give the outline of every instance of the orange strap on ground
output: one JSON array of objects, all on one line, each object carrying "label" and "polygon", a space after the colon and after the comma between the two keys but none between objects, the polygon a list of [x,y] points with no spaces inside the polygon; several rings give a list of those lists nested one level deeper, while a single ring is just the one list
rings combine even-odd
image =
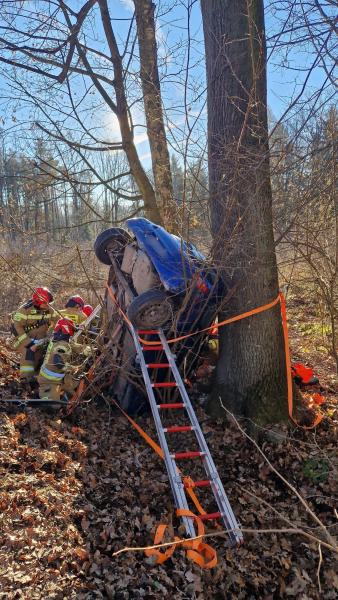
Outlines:
[{"label": "orange strap on ground", "polygon": [[[156,564],[162,564],[171,557],[175,549],[176,545],[169,546],[164,552],[157,548],[151,548],[144,550],[145,554],[149,557],[154,556],[156,557]],[[163,541],[164,535],[166,530],[168,526],[164,524],[160,524],[157,528],[155,534],[154,541],[154,545],[159,544]],[[180,538],[175,536],[174,541],[180,541]]]},{"label": "orange strap on ground", "polygon": [[[217,553],[212,547],[202,542],[202,540],[195,540],[200,543],[196,546],[187,546],[189,540],[182,545],[187,549],[187,556],[192,560],[204,568],[212,568],[217,562]],[[116,400],[112,399],[112,401],[115,405],[142,437],[163,460],[164,454],[161,448],[118,404]],[[200,514],[207,514],[201,505],[193,489],[194,485],[194,481],[189,477],[184,477],[183,482],[186,486],[186,490],[195,506]],[[175,545],[170,547],[163,553],[158,549],[150,549],[145,551],[147,556],[156,556],[157,560],[156,564],[161,564],[167,560],[173,553],[175,549]],[[154,545],[159,544],[163,539],[167,525],[160,524],[155,532]],[[190,516],[196,519],[199,530],[198,535],[204,535],[204,526],[201,520],[188,510]],[[189,516],[184,514],[181,510],[177,510],[177,516]],[[176,536],[175,541],[180,540]]]},{"label": "orange strap on ground", "polygon": [[177,509],[176,514],[180,517],[184,516],[193,518],[195,520],[198,529],[197,534],[201,538],[194,540],[186,540],[183,542],[183,546],[187,551],[187,557],[192,560],[201,567],[206,569],[215,567],[217,563],[217,555],[216,550],[209,545],[203,542],[203,538],[205,531],[204,524],[200,518],[189,510],[183,509]]},{"label": "orange strap on ground", "polygon": [[286,303],[284,295],[280,291],[279,296],[281,307],[281,311],[283,331],[284,343],[286,366],[287,383],[288,405],[288,409],[289,417],[295,425],[303,429],[310,430],[316,427],[320,423],[323,418],[323,414],[319,412],[316,416],[314,422],[309,426],[300,425],[293,417],[293,384],[291,362],[289,346],[288,331],[287,320],[286,307]]},{"label": "orange strap on ground", "polygon": [[[192,560],[204,568],[211,568],[217,564],[217,553],[211,546],[202,542],[202,539],[191,542],[188,540],[182,544],[187,550],[187,556]],[[164,454],[161,448],[118,404],[116,400],[112,399],[112,401],[115,405],[142,437],[163,460]],[[201,516],[206,513],[193,490],[194,482],[190,477],[184,477],[183,482],[186,486],[186,490]],[[161,564],[167,560],[174,553],[175,545],[170,547],[164,552],[159,551],[159,549],[150,549],[145,551],[147,556],[156,556],[157,560],[156,564]],[[195,515],[189,511],[184,512],[184,509],[177,509],[177,516],[190,516],[196,520],[198,528],[198,535],[204,535],[204,523]],[[155,532],[154,545],[159,544],[163,539],[167,526],[161,523]],[[175,537],[175,542],[181,538]]]},{"label": "orange strap on ground", "polygon": [[[159,445],[136,423],[121,407],[116,400],[112,399],[111,400],[114,404],[120,411],[128,420],[131,424],[138,432],[141,436],[164,461],[164,455],[163,451]],[[183,483],[187,485],[186,490],[199,513],[203,515],[207,513],[206,512],[201,505],[195,493],[192,488],[194,487],[194,481],[189,477],[183,477]],[[178,469],[179,473],[182,472]]]},{"label": "orange strap on ground", "polygon": [[111,398],[111,400],[114,404],[120,411],[128,420],[131,424],[138,432],[141,436],[153,449],[157,453],[160,458],[164,459],[164,453],[160,446],[133,420],[122,408],[115,399]]},{"label": "orange strap on ground", "polygon": [[[211,569],[217,565],[217,555],[216,550],[209,545],[203,542],[203,537],[205,533],[204,525],[201,519],[189,510],[183,509],[177,509],[176,513],[178,517],[184,516],[193,518],[197,525],[197,535],[201,537],[197,539],[192,539],[182,540],[175,535],[174,542],[181,542],[178,544],[174,544],[164,551],[161,551],[157,548],[150,548],[144,551],[147,556],[156,556],[156,564],[162,564],[171,557],[177,546],[182,547],[186,550],[187,557],[203,569]],[[167,528],[166,524],[160,524],[157,528],[154,539],[154,545],[159,544],[163,541],[164,535]]]}]

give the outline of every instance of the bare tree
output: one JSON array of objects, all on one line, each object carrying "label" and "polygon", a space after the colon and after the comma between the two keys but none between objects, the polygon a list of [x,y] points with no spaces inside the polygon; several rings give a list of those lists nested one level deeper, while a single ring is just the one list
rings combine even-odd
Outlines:
[{"label": "bare tree", "polygon": [[[40,117],[35,125],[55,140],[66,144],[82,158],[86,150],[105,152],[122,149],[126,155],[131,173],[136,183],[139,194],[130,195],[129,200],[142,198],[146,215],[156,223],[163,222],[153,186],[141,162],[136,148],[131,110],[127,95],[126,81],[128,66],[133,58],[134,43],[129,47],[132,34],[132,19],[122,52],[118,46],[108,5],[106,0],[87,0],[77,12],[69,5],[60,0],[55,3],[45,0],[40,3],[39,10],[13,1],[6,4],[3,14],[4,25],[0,39],[0,62],[12,67],[15,74],[25,71],[28,77],[25,82],[22,77],[14,79],[17,87],[26,99],[39,110]],[[108,112],[117,119],[122,141],[110,142],[95,134],[94,128],[88,121],[87,95],[95,91],[99,101],[99,110]],[[92,47],[86,41],[86,28],[99,22],[104,32],[104,50]],[[64,98],[63,93],[68,97],[68,107],[62,102],[58,113],[55,105],[58,96]],[[78,142],[74,137],[74,128],[72,124],[76,123],[78,130]],[[50,93],[50,86],[53,86],[54,98]],[[127,64],[125,69],[123,62],[124,58]],[[58,117],[52,117],[53,111]]]},{"label": "bare tree", "polygon": [[287,185],[287,195],[280,186],[276,188],[275,209],[276,214],[275,223],[280,269],[291,292],[301,295],[312,304],[316,315],[321,320],[322,344],[333,358],[338,371],[338,335],[337,330],[338,308],[338,246],[337,167],[337,134],[338,130],[337,109],[331,107],[309,127],[304,126],[302,136],[299,136],[297,145],[289,143],[288,174],[287,182],[283,172],[278,174],[278,178]]},{"label": "bare tree", "polygon": [[[215,257],[220,266],[224,283],[234,292],[227,306],[227,314],[236,315],[272,301],[278,295],[278,282],[272,223],[272,199],[270,179],[266,95],[266,51],[264,27],[264,10],[262,0],[232,2],[227,0],[202,0],[201,4],[205,37],[206,62],[208,89],[208,120],[209,176],[212,227]],[[223,328],[220,332],[220,355],[217,370],[217,381],[211,406],[216,411],[220,396],[233,411],[250,417],[260,424],[279,420],[286,415],[285,365],[280,310],[277,306],[266,312]]]},{"label": "bare tree", "polygon": [[158,66],[155,19],[155,4],[150,0],[134,0],[140,58],[141,77],[146,121],[151,154],[157,202],[165,223],[171,231],[177,231],[177,222],[175,226],[175,211],[176,207],[173,201],[173,189],[170,160],[166,137],[162,106],[162,102]]}]

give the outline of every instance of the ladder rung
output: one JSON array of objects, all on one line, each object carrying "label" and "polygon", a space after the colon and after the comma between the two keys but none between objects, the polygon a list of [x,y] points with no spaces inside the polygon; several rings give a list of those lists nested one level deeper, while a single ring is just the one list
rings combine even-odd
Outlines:
[{"label": "ladder rung", "polygon": [[157,346],[142,346],[142,350],[145,351],[156,351],[163,350],[163,346],[160,344]]},{"label": "ladder rung", "polygon": [[153,383],[151,384],[153,388],[166,388],[177,387],[177,383],[175,382],[161,382],[157,383]]},{"label": "ladder rung", "polygon": [[170,365],[167,363],[150,363],[146,365],[148,369],[149,368],[169,368]]},{"label": "ladder rung", "polygon": [[165,428],[164,427],[164,431],[169,433],[180,432],[192,431],[193,430],[193,426],[189,425],[191,426],[172,426]]},{"label": "ladder rung", "polygon": [[185,488],[203,487],[211,485],[211,481],[209,480],[200,480],[198,481],[194,481],[190,483],[185,483]]},{"label": "ladder rung", "polygon": [[148,335],[155,334],[159,334],[159,331],[157,330],[137,330],[137,333],[143,335],[145,335],[150,334]]},{"label": "ladder rung", "polygon": [[220,512],[214,512],[216,513],[212,513],[199,515],[198,516],[202,521],[204,520],[208,520],[217,519],[221,517],[222,516]]},{"label": "ladder rung", "polygon": [[187,452],[181,452],[173,454],[171,456],[176,459],[182,459],[189,458],[202,457],[204,456],[204,452],[196,451],[189,451]]},{"label": "ladder rung", "polygon": [[184,408],[186,404],[182,403],[163,403],[165,404],[161,404],[157,405],[157,407],[163,409],[167,409]]}]

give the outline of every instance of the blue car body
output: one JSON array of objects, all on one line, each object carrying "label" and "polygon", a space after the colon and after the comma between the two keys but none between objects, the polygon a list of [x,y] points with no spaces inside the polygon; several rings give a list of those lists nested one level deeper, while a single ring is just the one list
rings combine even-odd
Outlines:
[{"label": "blue car body", "polygon": [[135,236],[139,246],[149,257],[153,265],[159,276],[164,287],[168,292],[177,293],[184,293],[192,279],[197,272],[201,276],[206,287],[210,290],[212,285],[208,277],[204,277],[203,268],[205,264],[206,260],[205,256],[196,249],[191,243],[187,243],[178,237],[168,232],[162,227],[151,222],[144,218],[134,218],[127,220],[127,227]]},{"label": "blue car body", "polygon": [[[111,267],[109,280],[116,282],[117,295],[123,304],[125,300],[125,285],[129,286],[136,300],[137,292],[133,285],[133,279],[124,272],[125,284],[120,284],[115,272],[121,268],[124,254],[124,246],[131,244],[135,246],[146,254],[160,281],[154,281],[155,287],[140,293],[138,297],[145,296],[154,289],[163,292],[163,301],[168,300],[172,309],[171,318],[163,323],[165,331],[171,332],[171,336],[177,336],[192,332],[201,334],[187,337],[182,344],[174,345],[177,368],[183,368],[187,375],[196,363],[204,340],[205,330],[210,327],[217,311],[219,300],[223,293],[223,285],[215,269],[209,266],[205,256],[191,244],[168,232],[162,227],[144,218],[134,218],[126,221],[128,228],[136,240],[123,238],[121,243],[122,251]],[[136,414],[146,405],[143,390],[133,384],[133,377],[141,371],[136,356],[134,342],[129,330],[124,321],[117,347],[124,369],[117,369],[117,374],[112,391],[118,398],[122,408],[130,414]],[[96,256],[105,264],[110,264],[105,255],[107,242],[114,236],[115,228],[101,233],[96,240]],[[114,302],[107,310],[107,314],[111,316],[112,323],[116,326],[116,317],[122,319]],[[150,364],[158,362],[158,351],[147,350],[147,359]],[[167,374],[164,368],[159,370],[157,381],[165,381]],[[158,334],[148,333],[148,341],[158,341]],[[132,377],[126,376],[123,371],[129,367]],[[117,229],[117,237],[121,237],[121,230]],[[121,307],[128,312],[130,305]]]}]

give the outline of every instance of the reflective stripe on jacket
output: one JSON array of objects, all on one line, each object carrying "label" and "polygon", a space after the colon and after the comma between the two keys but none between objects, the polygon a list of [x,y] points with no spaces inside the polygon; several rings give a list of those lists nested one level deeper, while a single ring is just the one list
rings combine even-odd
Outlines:
[{"label": "reflective stripe on jacket", "polygon": [[59,311],[63,317],[71,319],[74,323],[76,325],[78,325],[85,321],[87,317],[86,316],[82,311],[81,309],[77,309],[73,307],[74,308],[68,308],[62,309]]},{"label": "reflective stripe on jacket", "polygon": [[53,381],[61,381],[71,365],[73,352],[75,353],[79,353],[84,349],[82,345],[71,341],[69,342],[61,340],[59,341],[50,341],[48,345],[46,354],[40,370],[40,375],[46,379]]},{"label": "reflective stripe on jacket", "polygon": [[19,307],[17,311],[11,315],[12,325],[12,332],[15,337],[13,344],[13,348],[16,350],[21,350],[27,346],[31,339],[41,339],[46,337],[53,316],[51,311],[43,310],[34,306],[32,301],[29,301]]},{"label": "reflective stripe on jacket", "polygon": [[66,373],[57,373],[53,371],[50,371],[47,367],[43,365],[40,370],[40,376],[42,376],[47,379],[51,381],[59,381],[63,379],[65,374]]}]

